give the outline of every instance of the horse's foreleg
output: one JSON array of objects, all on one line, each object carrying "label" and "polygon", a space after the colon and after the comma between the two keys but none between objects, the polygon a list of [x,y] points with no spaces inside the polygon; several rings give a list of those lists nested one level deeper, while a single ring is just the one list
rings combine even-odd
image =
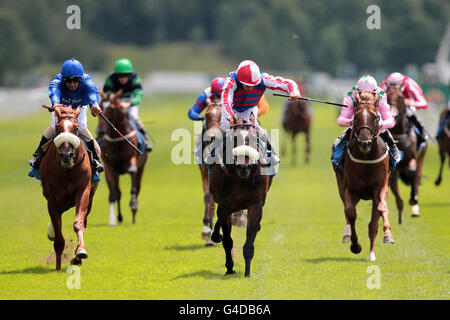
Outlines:
[{"label": "horse's foreleg", "polygon": [[75,257],[72,261],[73,264],[81,264],[81,259],[85,259],[88,257],[84,240],[84,233],[86,226],[86,219],[88,211],[89,203],[91,188],[89,187],[77,194],[75,201],[76,209],[76,214],[75,221],[73,225],[74,230],[77,235],[78,239],[77,247],[75,251]]},{"label": "horse's foreleg", "polygon": [[355,225],[357,215],[356,210],[356,204],[360,201],[356,197],[352,195],[347,188],[344,192],[344,204],[345,208],[344,209],[347,220],[350,225],[351,231],[351,244],[350,248],[353,253],[357,254],[361,252],[361,246],[358,242],[358,238]]},{"label": "horse's foreleg", "polygon": [[[335,173],[338,187],[338,189],[341,200],[345,206],[344,192],[343,173],[340,169],[336,169]],[[345,216],[346,224],[344,228],[344,233],[342,241],[343,243],[347,243],[351,241],[351,227],[346,214]]]},{"label": "horse's foreleg", "polygon": [[136,158],[132,158],[130,167],[128,171],[130,173],[131,179],[131,197],[130,204],[129,204],[132,211],[132,221],[134,225],[135,223],[135,218],[138,207],[137,196],[136,178],[137,174],[137,160]]},{"label": "horse's foreleg", "polygon": [[119,186],[119,178],[118,174],[114,172],[112,168],[105,164],[105,175],[108,186],[109,192],[109,226],[116,226],[115,209],[115,204],[117,200],[118,206],[118,218],[119,222],[122,222],[122,218],[120,208],[120,200],[121,194]]},{"label": "horse's foreleg", "polygon": [[245,277],[250,277],[251,262],[253,258],[254,254],[254,243],[257,233],[260,229],[260,224],[262,217],[262,205],[258,205],[248,209],[247,226],[247,235],[246,241],[243,248],[243,253],[245,261]]},{"label": "horse's foreleg", "polygon": [[310,141],[310,133],[308,129],[305,134],[306,145],[305,154],[305,162],[308,163],[309,163],[310,159],[311,146]]},{"label": "horse's foreleg", "polygon": [[48,210],[53,228],[54,236],[54,248],[56,259],[56,270],[59,271],[61,270],[61,257],[65,247],[65,241],[62,232],[62,225],[61,216],[62,212],[59,211],[55,205],[48,201],[47,204]]},{"label": "horse's foreleg", "polygon": [[297,158],[296,160],[297,154],[296,137],[296,133],[292,133],[291,141],[292,145],[292,159],[291,157],[292,165],[295,166],[296,166]]},{"label": "horse's foreleg", "polygon": [[215,206],[212,194],[210,192],[208,177],[208,168],[204,165],[199,165],[202,181],[202,185],[204,197],[203,198],[205,208],[204,211],[203,224],[202,235],[202,239],[207,241],[206,245],[210,244],[210,238],[212,233],[214,214],[215,210]]},{"label": "horse's foreleg", "polygon": [[223,237],[222,244],[225,251],[226,261],[225,265],[227,269],[226,274],[233,274],[235,273],[234,269],[233,271],[234,263],[232,256],[233,241],[231,237],[232,222],[231,219],[231,212],[224,210],[224,208],[219,205],[218,208],[218,219],[220,219],[223,233]]},{"label": "horse's foreleg", "polygon": [[398,223],[401,224],[402,222],[402,213],[404,204],[399,191],[398,182],[398,172],[395,168],[393,173],[392,171],[389,183],[396,200],[396,204],[398,211]]},{"label": "horse's foreleg", "polygon": [[384,235],[383,242],[386,243],[395,243],[391,230],[391,226],[388,218],[388,214],[389,212],[387,203],[388,199],[388,187],[386,186],[382,191],[380,195],[380,201],[377,208],[382,218],[383,222],[383,227]]},{"label": "horse's foreleg", "polygon": [[[440,145],[439,143],[439,150],[440,160],[441,160],[439,172],[438,177],[435,182],[435,185],[438,186],[441,184],[442,178],[443,167],[445,162],[445,153],[442,146],[442,142]],[[449,160],[449,164],[450,166],[450,162]]]}]

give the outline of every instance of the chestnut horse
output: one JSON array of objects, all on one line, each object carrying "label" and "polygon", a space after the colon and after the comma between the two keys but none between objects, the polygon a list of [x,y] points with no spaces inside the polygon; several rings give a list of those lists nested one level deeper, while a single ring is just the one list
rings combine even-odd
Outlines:
[{"label": "chestnut horse", "polygon": [[390,130],[395,140],[398,141],[397,146],[403,153],[403,158],[392,172],[390,176],[390,187],[396,199],[396,203],[398,211],[398,221],[400,225],[402,221],[403,201],[400,194],[398,184],[398,178],[400,177],[404,183],[411,186],[410,198],[409,202],[412,207],[411,213],[413,218],[419,216],[419,208],[418,201],[419,187],[422,174],[423,162],[427,147],[422,147],[419,155],[417,152],[417,145],[418,141],[417,136],[412,125],[408,119],[406,112],[406,107],[402,93],[399,89],[389,88],[386,90],[388,103],[391,107],[391,111],[395,119],[395,126]]},{"label": "chestnut horse", "polygon": [[88,256],[83,238],[84,231],[87,225],[87,217],[91,209],[94,195],[99,182],[91,182],[92,172],[88,152],[83,142],[78,136],[78,125],[77,118],[82,110],[80,105],[75,110],[70,106],[57,105],[50,107],[43,105],[43,107],[53,111],[57,119],[55,127],[56,135],[52,142],[49,142],[47,152],[43,157],[40,166],[40,174],[44,197],[47,199],[47,206],[51,221],[48,228],[48,238],[54,242],[54,248],[56,256],[56,270],[61,270],[61,258],[65,245],[65,241],[61,230],[62,226],[61,214],[75,206],[76,208],[76,217],[73,226],[78,238],[78,243],[75,252],[75,257],[71,260],[71,264],[81,265],[82,259],[86,259]]},{"label": "chestnut horse", "polygon": [[[250,268],[252,259],[254,255],[254,243],[257,233],[260,229],[260,224],[267,193],[273,177],[261,174],[261,165],[260,156],[256,148],[257,133],[255,126],[255,118],[252,113],[250,120],[244,120],[233,118],[230,122],[232,136],[227,140],[224,152],[227,161],[217,161],[209,167],[210,189],[214,199],[218,204],[217,213],[217,219],[211,239],[217,243],[222,241],[226,256],[226,274],[235,274],[233,268],[234,264],[232,256],[233,241],[231,237],[232,219],[232,213],[241,210],[248,209],[247,216],[247,238],[243,248],[243,253],[245,261],[245,277],[250,277]],[[223,236],[219,233],[222,227]]]},{"label": "chestnut horse", "polygon": [[[121,197],[121,191],[119,185],[119,175],[129,173],[131,177],[131,194],[130,207],[132,211],[132,221],[135,225],[138,203],[137,198],[139,194],[145,165],[147,158],[147,153],[140,155],[111,127],[107,125],[106,130],[102,143],[102,158],[104,165],[106,178],[109,190],[109,203],[110,205],[109,226],[116,226],[115,211],[115,204],[117,201],[118,209],[118,214],[117,218],[120,223],[123,220],[120,203]],[[104,111],[104,116],[130,141],[136,146],[138,146],[137,130],[132,127],[126,113],[126,109],[122,108],[119,98],[122,91],[107,95],[101,91],[102,100],[100,105]]]},{"label": "chestnut horse", "polygon": [[[439,153],[441,162],[438,177],[435,182],[436,187],[437,186],[441,185],[443,168],[444,164],[446,155],[446,153],[449,160],[449,167],[450,165],[450,121],[448,121],[446,125],[442,134],[442,136],[439,140],[438,145],[439,143]],[[441,112],[440,117],[440,123],[443,121],[445,116],[446,116],[447,112],[450,112],[446,106],[445,109]]]},{"label": "chestnut horse", "polygon": [[361,199],[372,200],[372,216],[369,225],[370,250],[369,259],[375,262],[374,244],[378,229],[379,217],[383,216],[384,226],[384,242],[394,243],[388,218],[388,208],[387,204],[388,192],[388,178],[389,158],[387,145],[379,135],[380,131],[379,124],[379,117],[375,104],[378,98],[371,93],[362,93],[361,96],[356,93],[356,104],[352,130],[349,143],[347,147],[347,153],[344,159],[344,172],[337,168],[335,172],[340,196],[344,206],[346,218],[351,230],[351,251],[356,254],[361,253],[361,246],[358,242],[355,224],[357,215],[356,206]]},{"label": "chestnut horse", "polygon": [[[310,135],[312,112],[309,102],[302,100],[290,101],[286,100],[282,122],[285,132],[291,134],[291,146],[293,155],[291,161],[292,165],[296,166],[296,156],[297,152],[296,143],[296,138],[297,134],[302,132],[305,133],[305,140],[306,144],[305,151],[305,162],[309,164],[311,150]],[[287,139],[283,139],[283,143],[281,147],[281,155],[284,156],[286,152]],[[302,94],[306,95],[306,88],[302,81],[297,81]]]}]

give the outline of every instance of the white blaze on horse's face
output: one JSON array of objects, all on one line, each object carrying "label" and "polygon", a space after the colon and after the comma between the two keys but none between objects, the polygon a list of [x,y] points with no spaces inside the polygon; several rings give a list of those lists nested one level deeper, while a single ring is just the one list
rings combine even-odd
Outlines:
[{"label": "white blaze on horse's face", "polygon": [[70,127],[72,124],[72,122],[68,120],[65,120],[63,124],[64,130],[64,132],[68,132],[70,128]]}]

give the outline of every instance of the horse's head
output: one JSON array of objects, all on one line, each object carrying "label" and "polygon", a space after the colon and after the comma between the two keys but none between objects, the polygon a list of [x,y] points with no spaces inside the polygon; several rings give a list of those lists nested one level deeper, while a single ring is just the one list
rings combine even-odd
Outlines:
[{"label": "horse's head", "polygon": [[123,120],[126,114],[126,108],[123,107],[120,100],[120,97],[123,92],[122,89],[114,93],[106,93],[100,90],[99,92],[102,99],[99,104],[105,116],[112,122],[116,124]]},{"label": "horse's head", "polygon": [[61,161],[61,165],[65,168],[71,168],[74,164],[74,160],[77,156],[78,148],[81,142],[80,138],[78,136],[78,128],[79,128],[77,119],[81,111],[81,107],[80,105],[75,109],[70,106],[59,105],[57,104],[51,108],[43,106],[54,111],[54,115],[57,117],[55,127],[56,136],[53,141],[56,147],[58,155]]},{"label": "horse's head", "polygon": [[234,146],[232,150],[233,160],[237,173],[240,178],[245,179],[249,177],[253,167],[258,164],[259,157],[259,153],[257,150],[257,136],[255,124],[255,117],[252,113],[249,120],[243,119],[238,119],[234,115],[230,122],[230,126],[233,130]]},{"label": "horse's head", "polygon": [[356,93],[356,104],[353,122],[353,135],[356,139],[358,143],[360,151],[365,154],[371,151],[372,142],[374,141],[379,134],[380,129],[379,124],[380,117],[375,106],[379,97],[377,93],[371,92]]},{"label": "horse's head", "polygon": [[209,104],[205,113],[205,127],[207,135],[211,137],[214,137],[219,129],[220,125],[221,112],[221,108],[220,104],[216,103],[212,103],[210,104]]},{"label": "horse's head", "polygon": [[388,104],[391,106],[391,111],[394,117],[396,118],[400,116],[402,116],[406,114],[406,106],[404,102],[404,97],[400,87],[398,86],[388,86],[386,91]]}]

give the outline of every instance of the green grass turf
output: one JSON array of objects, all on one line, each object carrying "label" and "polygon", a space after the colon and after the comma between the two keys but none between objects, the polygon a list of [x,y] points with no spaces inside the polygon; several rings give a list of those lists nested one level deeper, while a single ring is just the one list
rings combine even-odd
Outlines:
[{"label": "green grass turf", "polygon": [[[330,161],[331,145],[342,129],[336,125],[336,110],[329,106],[314,104],[311,164],[303,164],[303,137],[298,140],[299,166],[291,167],[289,156],[283,158],[279,173],[274,180],[265,205],[261,230],[256,237],[251,279],[244,278],[244,261],[241,250],[245,240],[245,229],[233,227],[235,275],[225,276],[225,254],[221,245],[205,248],[201,235],[203,208],[201,181],[197,165],[174,165],[170,158],[172,148],[179,142],[170,140],[174,128],[185,128],[193,133],[193,122],[187,118],[187,110],[194,102],[196,95],[159,95],[146,98],[141,108],[142,121],[156,121],[146,126],[156,141],[145,171],[136,225],[131,225],[131,212],[129,208],[130,177],[121,176],[124,222],[115,228],[108,226],[108,192],[103,173],[84,236],[89,257],[81,267],[81,290],[69,289],[66,284],[71,274],[66,273],[67,260],[59,274],[52,263],[53,243],[46,238],[46,229],[49,218],[39,182],[28,177],[28,161],[49,121],[49,113],[43,109],[29,118],[0,120],[0,211],[2,219],[0,226],[0,299],[449,299],[449,276],[450,174],[446,166],[442,184],[438,189],[433,183],[438,171],[437,145],[431,144],[425,159],[424,177],[420,190],[421,218],[414,219],[409,216],[408,189],[402,185],[401,190],[405,203],[404,223],[399,227],[393,194],[389,195],[390,220],[396,244],[382,244],[382,224],[376,242],[377,262],[368,262],[369,239],[367,234],[371,208],[370,203],[363,200],[358,206],[357,229],[363,249],[360,255],[351,254],[348,244],[341,243],[345,219]],[[271,111],[260,119],[265,128],[280,128],[283,100],[270,96]],[[63,214],[63,231],[68,247],[65,253],[72,257],[76,236],[73,230],[74,209]],[[373,264],[380,268],[381,289],[369,289],[367,268]],[[97,120],[89,116],[89,127],[94,133]]]}]

